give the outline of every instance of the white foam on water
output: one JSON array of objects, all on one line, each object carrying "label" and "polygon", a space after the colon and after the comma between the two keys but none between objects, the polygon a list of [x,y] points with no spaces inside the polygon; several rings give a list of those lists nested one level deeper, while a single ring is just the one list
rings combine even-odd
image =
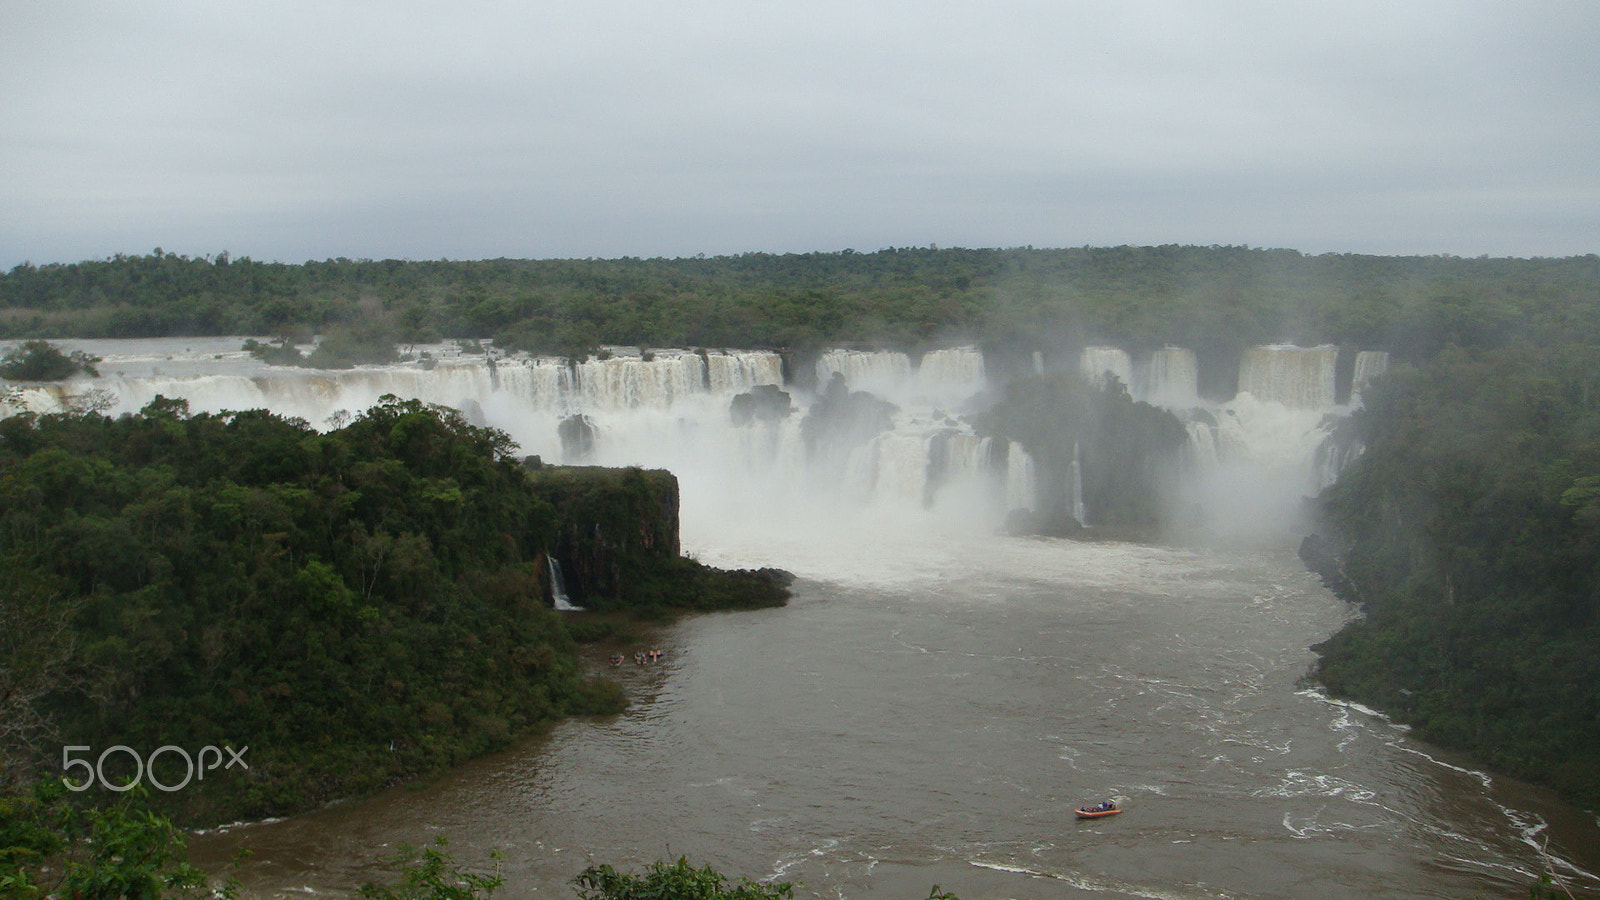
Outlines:
[{"label": "white foam on water", "polygon": [[1177,890],[1170,888],[1153,888],[1107,879],[1100,879],[1073,873],[1052,872],[1016,864],[977,859],[967,861],[972,866],[989,870],[1061,882],[1079,890],[1097,893],[1111,893],[1155,900],[1229,900],[1237,895],[1222,891],[1216,891],[1197,888],[1193,890]]}]

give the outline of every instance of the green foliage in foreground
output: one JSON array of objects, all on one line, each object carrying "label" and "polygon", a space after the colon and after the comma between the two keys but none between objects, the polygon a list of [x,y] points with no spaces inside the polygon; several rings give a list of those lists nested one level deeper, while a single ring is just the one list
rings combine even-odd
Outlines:
[{"label": "green foliage in foreground", "polygon": [[[203,746],[248,748],[248,768],[219,771],[151,800],[187,822],[278,815],[364,792],[478,756],[573,713],[616,712],[624,702],[616,682],[586,677],[564,622],[548,605],[545,555],[565,523],[500,432],[470,427],[455,413],[391,397],[330,434],[261,411],[188,416],[182,401],[157,400],[138,415],[19,416],[0,421],[0,609],[22,615],[29,632],[8,633],[0,674],[22,659],[47,662],[51,683],[0,679],[0,686],[25,687],[36,720],[54,719],[54,735],[0,727],[0,763],[24,758],[59,777],[63,745],[87,746],[80,759],[122,744],[145,758],[167,744],[196,755]],[[105,779],[119,785],[133,780],[131,753],[110,758]],[[171,785],[185,781],[180,754],[167,753],[159,781]]]},{"label": "green foliage in foreground", "polygon": [[1314,674],[1334,693],[1372,703],[1415,727],[1419,737],[1475,755],[1498,770],[1554,787],[1578,803],[1600,808],[1600,454],[1600,349],[1569,345],[1544,348],[1521,347],[1488,353],[1448,352],[1427,368],[1396,370],[1363,395],[1367,408],[1355,419],[1367,451],[1323,497],[1325,521],[1345,547],[1344,573],[1367,614],[1316,648],[1323,656]]},{"label": "green foliage in foreground", "polygon": [[498,870],[500,854],[494,853],[495,873],[487,874],[469,871],[457,864],[447,849],[449,840],[440,835],[432,848],[419,849],[403,844],[388,863],[400,869],[400,879],[395,885],[388,885],[369,881],[360,886],[357,895],[368,900],[484,900],[505,883]]},{"label": "green foliage in foreground", "polygon": [[68,802],[65,789],[56,781],[39,782],[32,791],[0,797],[0,900],[44,900],[61,896],[78,900],[200,900],[206,898],[229,900],[237,895],[233,883],[210,886],[205,873],[185,860],[183,835],[168,820],[143,807],[136,795],[102,808],[87,808]]},{"label": "green foliage in foreground", "polygon": [[641,875],[620,873],[607,864],[588,867],[574,879],[578,895],[583,900],[790,900],[793,896],[793,886],[789,883],[764,884],[743,879],[736,885],[710,865],[696,869],[684,858],[679,858],[675,863],[655,862]]}]

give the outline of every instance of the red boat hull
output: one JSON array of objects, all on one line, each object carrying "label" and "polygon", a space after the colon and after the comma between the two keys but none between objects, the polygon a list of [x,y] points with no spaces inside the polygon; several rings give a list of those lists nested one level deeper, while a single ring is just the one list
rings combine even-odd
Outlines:
[{"label": "red boat hull", "polygon": [[1116,808],[1108,810],[1098,810],[1090,808],[1080,808],[1075,811],[1078,818],[1085,819],[1092,819],[1112,816],[1122,812],[1121,808]]}]

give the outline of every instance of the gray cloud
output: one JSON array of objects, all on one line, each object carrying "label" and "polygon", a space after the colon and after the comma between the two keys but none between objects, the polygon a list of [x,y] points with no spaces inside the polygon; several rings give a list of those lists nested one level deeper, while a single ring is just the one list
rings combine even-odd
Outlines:
[{"label": "gray cloud", "polygon": [[1590,56],[1600,34],[1600,7],[1562,3],[938,2],[596,2],[60,3],[0,6],[0,172],[0,266],[163,249],[267,258],[676,255],[924,244],[991,246],[1188,242],[1390,253],[1557,255],[1600,251],[1600,82]]}]

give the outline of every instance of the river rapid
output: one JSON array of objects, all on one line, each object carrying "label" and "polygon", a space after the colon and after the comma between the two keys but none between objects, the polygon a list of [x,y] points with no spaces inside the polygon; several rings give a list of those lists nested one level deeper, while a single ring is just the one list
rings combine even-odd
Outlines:
[{"label": "river rapid", "polygon": [[[1520,897],[1546,867],[1592,891],[1600,882],[1600,829],[1592,818],[1416,741],[1379,714],[1325,697],[1301,681],[1314,656],[1307,650],[1352,615],[1284,549],[1184,548],[888,529],[885,522],[855,522],[800,540],[753,526],[716,534],[690,527],[685,541],[701,560],[720,565],[785,564],[801,576],[787,608],[696,617],[660,631],[661,663],[595,671],[626,684],[634,705],[618,718],[566,722],[551,735],[430,782],[283,821],[245,825],[197,837],[200,856],[218,866],[239,848],[253,852],[240,874],[251,897],[336,893],[389,874],[379,862],[399,845],[448,838],[457,859],[479,868],[499,849],[509,896],[572,897],[571,877],[593,862],[629,869],[683,856],[735,876],[795,882],[802,897],[923,898],[935,883],[967,900],[978,898],[1156,897],[1161,898]],[[1116,795],[1127,811],[1104,821],[1075,821],[1073,807]]]}]

